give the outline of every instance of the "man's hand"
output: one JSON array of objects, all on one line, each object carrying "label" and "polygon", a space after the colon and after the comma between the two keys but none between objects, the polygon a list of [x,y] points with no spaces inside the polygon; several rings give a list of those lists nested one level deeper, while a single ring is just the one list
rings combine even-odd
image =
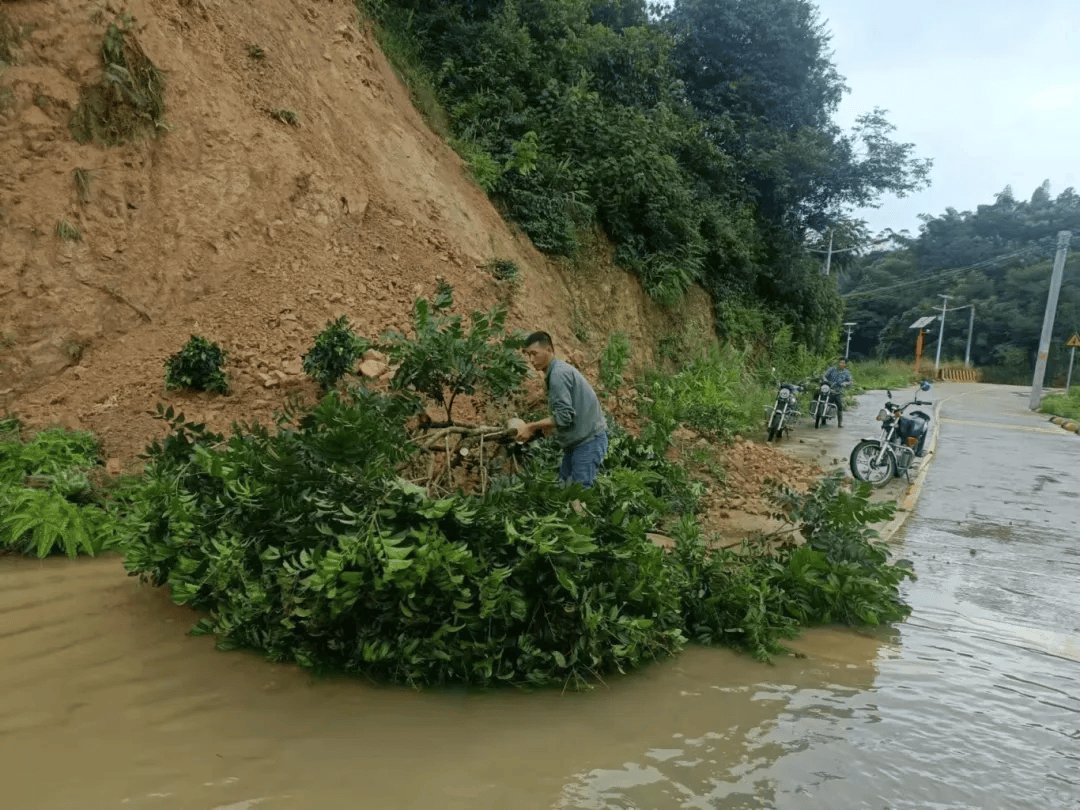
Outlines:
[{"label": "man's hand", "polygon": [[535,431],[535,427],[530,424],[525,424],[518,427],[517,431],[516,440],[519,443],[523,443],[531,439]]}]

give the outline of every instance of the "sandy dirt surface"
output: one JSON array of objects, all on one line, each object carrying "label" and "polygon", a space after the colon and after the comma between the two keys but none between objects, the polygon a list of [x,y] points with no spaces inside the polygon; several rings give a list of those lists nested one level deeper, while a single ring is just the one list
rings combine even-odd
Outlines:
[{"label": "sandy dirt surface", "polygon": [[[5,3],[0,9],[23,34],[12,65],[0,73],[0,155],[0,411],[14,411],[31,428],[54,424],[95,432],[113,469],[134,467],[139,453],[167,428],[151,416],[160,402],[225,433],[236,420],[267,420],[294,394],[313,401],[320,392],[302,373],[301,358],[328,320],[346,314],[360,334],[375,336],[388,329],[407,330],[414,298],[432,295],[440,277],[453,285],[459,312],[509,304],[511,328],[550,330],[559,353],[595,377],[599,355],[613,330],[628,333],[634,351],[631,372],[654,362],[657,342],[672,335],[694,342],[713,333],[710,301],[701,289],[692,290],[681,306],[666,310],[649,301],[635,278],[613,266],[602,244],[573,265],[549,261],[504,221],[446,143],[429,129],[350,3],[261,0],[260,4],[188,0],[132,0],[123,6],[97,0]],[[75,142],[68,124],[82,86],[98,81],[105,26],[130,11],[138,44],[165,74],[167,131],[156,138],[111,148]],[[766,480],[775,478],[802,489],[817,471],[761,444],[739,441],[727,448],[711,448],[696,473],[708,486],[703,520],[708,531],[740,539],[767,524]],[[228,351],[229,396],[164,391],[164,362],[195,332],[217,342]],[[522,273],[519,287],[496,281],[485,266],[495,259],[515,261]],[[80,229],[80,241],[64,241],[55,232],[63,219]],[[281,107],[299,112],[299,126],[289,126],[270,114]],[[78,168],[90,176],[89,194],[80,197],[72,174]],[[543,405],[534,380],[521,401]]]},{"label": "sandy dirt surface", "polygon": [[[67,0],[4,4],[2,10],[25,34],[12,65],[0,77],[8,101],[0,111],[0,372],[0,404],[35,426],[56,423],[96,431],[109,455],[131,460],[163,427],[149,416],[158,401],[176,405],[220,431],[237,419],[268,419],[289,393],[318,394],[302,374],[301,358],[328,320],[343,314],[366,336],[406,327],[415,296],[432,294],[440,276],[454,285],[459,310],[467,312],[509,301],[511,327],[550,330],[562,355],[590,370],[612,330],[629,334],[637,367],[652,360],[656,340],[679,329],[712,330],[708,296],[696,289],[683,306],[667,312],[647,300],[635,279],[601,260],[577,272],[548,261],[506,224],[451,150],[416,114],[408,94],[348,3],[265,0],[257,4],[186,0],[133,0],[125,5]],[[81,86],[98,79],[103,31],[122,9],[132,13],[136,40],[165,75],[168,130],[157,139],[111,148],[75,143],[68,122]],[[194,332],[227,348],[233,393],[225,398],[163,391],[163,363]],[[513,260],[521,269],[521,288],[501,286],[484,267],[494,259]],[[81,202],[72,179],[75,168],[91,173],[90,198]],[[83,239],[69,243],[55,234],[61,219],[79,227]],[[270,115],[278,107],[297,110],[300,126],[289,126]],[[249,45],[262,47],[264,59],[251,58]]]}]

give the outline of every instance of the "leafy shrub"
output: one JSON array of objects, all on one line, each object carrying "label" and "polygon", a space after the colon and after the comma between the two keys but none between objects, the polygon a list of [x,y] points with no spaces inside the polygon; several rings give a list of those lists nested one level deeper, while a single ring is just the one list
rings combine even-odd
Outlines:
[{"label": "leafy shrub", "polygon": [[774,549],[768,542],[751,543],[741,551],[708,551],[697,527],[687,519],[679,524],[673,556],[685,581],[681,589],[687,637],[705,644],[722,643],[742,649],[763,660],[781,651],[781,639],[793,637],[802,626],[838,623],[855,625],[887,623],[904,619],[911,611],[898,594],[900,582],[914,575],[906,565],[890,562],[887,548],[866,525],[890,518],[896,505],[869,503],[870,485],[857,484],[852,492],[844,491],[843,475],[836,473],[821,480],[812,491],[804,495],[781,491],[775,497],[782,514],[805,539],[805,544],[787,542]]},{"label": "leafy shrub", "polygon": [[606,391],[617,390],[623,384],[623,374],[629,362],[631,355],[631,344],[627,334],[617,331],[610,334],[604,350],[600,358],[600,380],[602,388]]},{"label": "leafy shrub", "polygon": [[513,260],[507,259],[493,259],[483,267],[498,281],[516,281],[519,277],[520,271],[517,265]]},{"label": "leafy shrub", "polygon": [[103,71],[97,83],[80,88],[80,100],[72,114],[70,126],[75,139],[79,144],[92,142],[107,146],[129,143],[147,135],[154,136],[169,128],[165,120],[164,94],[165,90],[164,74],[150,61],[134,36],[133,20],[129,14],[123,14],[107,26],[100,54]]},{"label": "leafy shrub", "polygon": [[[275,433],[255,425],[227,441],[166,411],[173,433],[150,449],[146,486],[130,523],[125,566],[155,584],[169,584],[174,601],[210,612],[197,631],[216,633],[222,646],[254,646],[275,660],[360,672],[410,684],[464,683],[579,684],[593,675],[632,668],[678,650],[682,642],[677,596],[669,586],[663,552],[645,537],[645,524],[632,513],[642,501],[642,483],[632,475],[609,477],[591,490],[561,487],[550,473],[504,480],[483,498],[457,494],[437,501],[395,475],[395,466],[411,452],[401,426],[410,410],[406,399],[361,390],[330,394],[292,429],[280,423]],[[586,504],[580,515],[570,506],[572,497]]]},{"label": "leafy shrub", "polygon": [[369,343],[354,333],[346,316],[342,316],[333,321],[328,321],[326,327],[316,338],[314,346],[303,358],[303,366],[306,373],[326,391],[333,387],[345,374],[353,368],[356,362],[368,348]]},{"label": "leafy shrub", "polygon": [[[612,422],[609,454],[592,490],[555,481],[559,449],[551,439],[535,442],[521,474],[495,479],[479,496],[456,492],[437,499],[403,477],[420,452],[405,428],[420,394],[452,403],[453,392],[468,386],[497,393],[521,375],[496,317],[477,314],[467,335],[460,318],[443,314],[453,301],[445,284],[433,304],[421,299],[414,310],[417,336],[390,339],[407,374],[388,394],[361,388],[330,393],[312,411],[285,411],[274,428],[238,424],[230,440],[159,406],[159,417],[172,426],[167,438],[148,447],[146,478],[130,493],[123,533],[127,570],[156,585],[168,585],[175,601],[208,612],[195,631],[215,634],[221,647],[257,648],[274,660],[371,675],[406,684],[517,684],[581,686],[608,672],[628,670],[679,650],[686,638],[734,646],[766,659],[803,625],[828,622],[873,623],[902,619],[908,612],[897,591],[908,570],[892,564],[865,524],[886,518],[893,508],[870,505],[868,485],[846,492],[838,475],[808,494],[777,493],[778,508],[807,544],[750,545],[741,553],[709,551],[692,516],[702,489],[664,455],[675,418],[702,393],[684,379],[655,410],[662,424],[636,439]],[[679,514],[674,552],[665,554],[645,533]]]},{"label": "leafy shrub", "polygon": [[391,381],[391,389],[401,392],[414,392],[437,402],[445,409],[448,421],[452,421],[452,408],[456,397],[462,394],[470,396],[481,390],[496,399],[503,398],[519,386],[526,372],[525,362],[517,352],[521,341],[503,333],[507,309],[501,305],[486,313],[472,313],[470,328],[466,331],[462,316],[444,314],[453,304],[452,288],[443,281],[433,302],[420,298],[414,303],[413,316],[414,339],[392,332],[387,335],[380,347],[398,367]]},{"label": "leafy shrub", "polygon": [[96,465],[98,458],[97,442],[91,434],[53,429],[40,432],[31,441],[24,444],[18,440],[16,420],[8,419],[0,427],[0,548],[8,548],[42,557],[60,551],[73,558],[80,552],[93,555],[114,545],[116,537],[116,519],[97,500],[86,471]]},{"label": "leafy shrub", "polygon": [[192,335],[181,351],[166,359],[165,364],[166,373],[165,378],[166,388],[170,390],[182,388],[226,394],[229,392],[229,384],[221,368],[227,359],[227,353],[218,344],[211,342],[200,336]]},{"label": "leafy shrub", "polygon": [[668,435],[679,423],[720,440],[755,427],[760,421],[764,407],[771,402],[772,391],[763,387],[753,375],[748,351],[722,350],[712,347],[704,357],[692,359],[676,373],[668,376],[648,372],[640,385],[644,395],[641,400],[643,414],[651,420],[658,435]]}]

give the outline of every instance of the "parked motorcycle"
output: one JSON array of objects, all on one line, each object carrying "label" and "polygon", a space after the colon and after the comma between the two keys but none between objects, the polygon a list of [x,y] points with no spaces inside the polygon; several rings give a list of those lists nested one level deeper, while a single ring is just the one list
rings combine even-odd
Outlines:
[{"label": "parked motorcycle", "polygon": [[[814,423],[815,429],[819,428],[824,423],[837,416],[837,407],[832,396],[839,398],[841,394],[841,386],[832,386],[822,378],[810,407],[810,416]],[[850,383],[844,383],[845,387]]]},{"label": "parked motorcycle", "polygon": [[785,430],[790,431],[800,414],[798,396],[804,389],[803,385],[796,383],[790,383],[780,382],[778,387],[775,401],[767,420],[767,441],[771,442],[782,437]]},{"label": "parked motorcycle", "polygon": [[[919,401],[918,392],[913,400],[903,405],[893,404],[891,391],[887,391],[889,399],[876,417],[883,424],[879,438],[865,438],[856,445],[850,456],[850,467],[852,475],[858,480],[868,482],[876,487],[882,486],[896,476],[903,474],[907,477],[915,459],[925,456],[925,445],[932,417],[924,411],[916,410],[905,416],[904,411],[911,406],[931,405],[930,401]],[[920,385],[920,391],[929,391],[931,387],[930,381],[923,381]]]}]

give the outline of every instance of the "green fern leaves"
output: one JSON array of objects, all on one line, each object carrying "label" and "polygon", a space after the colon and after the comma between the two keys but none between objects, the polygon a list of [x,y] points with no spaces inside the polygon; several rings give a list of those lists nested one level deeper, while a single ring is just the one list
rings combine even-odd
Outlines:
[{"label": "green fern leaves", "polygon": [[72,559],[81,553],[93,556],[101,552],[112,535],[110,516],[97,506],[81,507],[50,491],[22,488],[0,493],[4,513],[0,520],[0,546],[9,546],[25,553],[33,553],[42,558],[60,550]]},{"label": "green fern leaves", "polygon": [[0,444],[0,549],[8,548],[41,557],[60,552],[72,558],[80,554],[95,555],[114,544],[116,536],[116,518],[101,506],[85,471],[97,464],[98,450],[96,439],[88,433],[49,429],[39,433],[28,443],[20,443],[17,430],[6,431]]}]

